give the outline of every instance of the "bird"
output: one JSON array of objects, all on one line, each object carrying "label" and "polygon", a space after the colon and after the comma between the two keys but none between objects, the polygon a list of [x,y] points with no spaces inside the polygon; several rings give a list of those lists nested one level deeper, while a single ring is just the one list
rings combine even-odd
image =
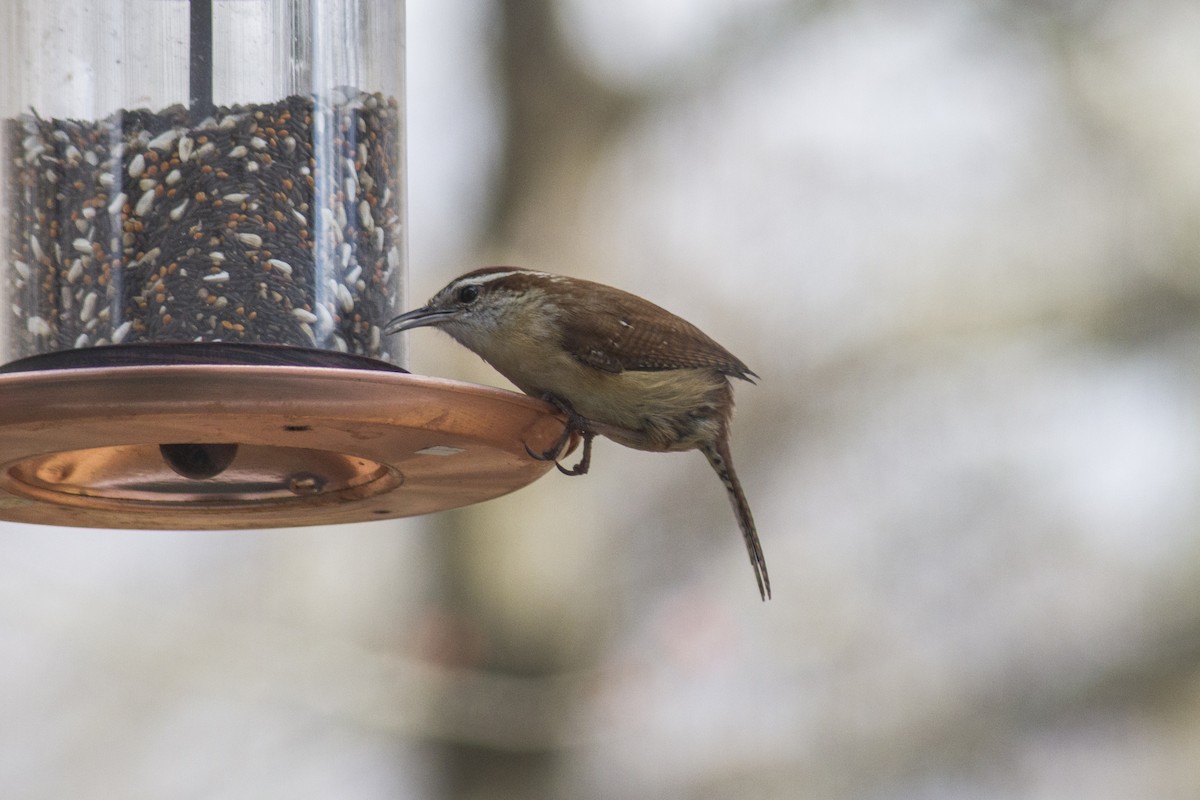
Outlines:
[{"label": "bird", "polygon": [[[747,549],[762,600],[771,598],[770,580],[750,506],[733,465],[730,447],[730,426],[734,403],[730,377],[754,383],[759,376],[695,325],[635,294],[592,281],[519,267],[500,266],[477,269],[453,279],[424,305],[388,320],[383,329],[388,336],[417,327],[437,327],[487,362],[524,393],[552,404],[567,420],[562,436],[545,452],[526,451],[535,458],[552,461],[566,475],[584,475],[590,468],[592,439],[598,434],[627,447],[650,452],[701,451],[726,489]],[[557,462],[573,436],[578,434],[583,448],[579,464],[569,469]]]}]

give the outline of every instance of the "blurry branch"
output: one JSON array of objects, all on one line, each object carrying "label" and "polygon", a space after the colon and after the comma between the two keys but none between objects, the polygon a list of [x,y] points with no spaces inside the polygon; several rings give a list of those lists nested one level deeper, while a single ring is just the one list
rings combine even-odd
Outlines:
[{"label": "blurry branch", "polygon": [[505,110],[502,154],[485,239],[491,243],[509,244],[519,239],[522,213],[530,204],[543,208],[563,193],[557,187],[564,182],[573,189],[604,150],[605,145],[647,110],[661,106],[669,98],[707,89],[735,66],[786,40],[815,14],[837,5],[829,0],[794,0],[744,15],[718,38],[701,57],[683,64],[678,74],[667,74],[655,83],[658,88],[626,93],[608,85],[584,68],[565,40],[558,23],[555,0],[498,0],[501,29],[496,46],[496,60]]},{"label": "blurry branch", "polygon": [[[270,699],[288,707],[304,707],[348,725],[380,729],[426,741],[449,742],[511,753],[538,752],[564,747],[569,734],[565,714],[586,683],[583,677],[568,673],[536,680],[438,665],[420,659],[372,651],[352,643],[310,638],[301,631],[286,629],[226,631],[234,637],[220,643],[220,652],[244,654],[245,662],[221,665],[236,671],[220,684],[246,686],[256,699]],[[307,662],[311,671],[301,677],[292,674],[294,664]]]},{"label": "blurry branch", "polygon": [[602,85],[582,69],[565,45],[556,20],[554,0],[498,0],[503,29],[497,45],[497,59],[504,103],[504,138],[499,175],[487,236],[494,241],[512,241],[522,204],[560,176],[576,172],[575,163],[589,164],[608,136],[628,119],[638,101]]}]

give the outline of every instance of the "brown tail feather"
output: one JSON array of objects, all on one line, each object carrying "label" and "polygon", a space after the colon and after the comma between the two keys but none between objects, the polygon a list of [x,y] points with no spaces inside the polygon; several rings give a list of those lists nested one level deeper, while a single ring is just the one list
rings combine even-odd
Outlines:
[{"label": "brown tail feather", "polygon": [[727,431],[723,430],[716,442],[704,442],[700,448],[727,490],[745,542],[763,601],[771,597],[770,581],[761,546],[749,504],[733,467],[728,441]]}]

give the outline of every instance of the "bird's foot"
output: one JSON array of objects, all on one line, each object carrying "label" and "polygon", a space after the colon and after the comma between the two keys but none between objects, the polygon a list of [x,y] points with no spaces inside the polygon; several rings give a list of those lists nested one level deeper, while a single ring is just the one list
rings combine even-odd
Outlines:
[{"label": "bird's foot", "polygon": [[595,434],[590,431],[580,431],[583,442],[583,451],[581,459],[575,466],[570,469],[564,468],[561,464],[556,461],[554,466],[563,474],[569,476],[576,476],[586,474],[590,466],[592,443]]},{"label": "bird's foot", "polygon": [[[549,449],[540,453],[534,451],[525,444],[525,449],[532,458],[545,461],[554,461],[557,469],[565,475],[574,476],[586,474],[590,466],[592,441],[595,435],[590,429],[587,419],[578,414],[568,402],[552,394],[543,395],[544,400],[552,405],[567,418],[567,423],[562,434]],[[577,433],[583,438],[583,452],[580,462],[568,470],[558,463],[558,459],[570,441],[571,437]]]}]

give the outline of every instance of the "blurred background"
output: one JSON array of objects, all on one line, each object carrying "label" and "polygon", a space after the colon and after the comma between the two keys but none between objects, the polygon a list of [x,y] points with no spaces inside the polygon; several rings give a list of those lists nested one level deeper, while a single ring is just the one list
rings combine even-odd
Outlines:
[{"label": "blurred background", "polygon": [[[1200,796],[1200,271],[1200,9],[1193,2],[804,2],[800,0],[408,0],[411,306],[468,268],[509,263],[599,280],[646,296],[698,324],[763,376],[760,385],[738,384],[733,452],[758,520],[776,599],[761,603],[725,493],[700,454],[640,454],[600,440],[587,478],[548,477],[492,503],[427,518],[335,528],[197,533],[102,532],[0,524],[0,781],[11,798],[963,798],[1164,798]],[[504,380],[439,332],[406,333],[413,371],[504,386]]]}]

